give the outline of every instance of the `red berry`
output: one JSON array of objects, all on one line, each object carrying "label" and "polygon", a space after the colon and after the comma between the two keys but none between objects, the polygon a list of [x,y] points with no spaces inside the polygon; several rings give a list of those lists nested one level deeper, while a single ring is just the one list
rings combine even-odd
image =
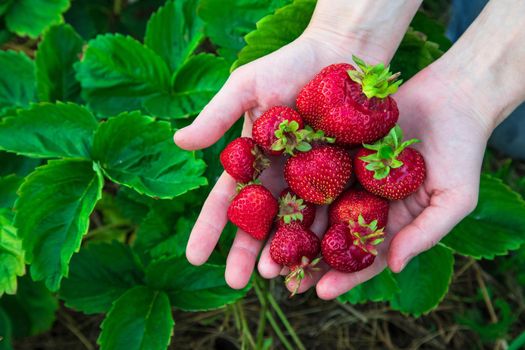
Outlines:
[{"label": "red berry", "polygon": [[[295,142],[298,136],[297,131],[304,128],[304,124],[303,120],[297,111],[287,106],[276,106],[271,108],[264,113],[253,123],[252,136],[256,143],[268,153],[274,155],[280,155],[290,147],[296,146]],[[287,141],[283,143],[278,143],[278,138],[275,133],[281,129]]]},{"label": "red berry", "polygon": [[356,222],[350,222],[350,224],[345,224],[339,223],[332,225],[324,235],[321,245],[323,260],[332,268],[347,273],[359,271],[371,265],[375,259],[377,253],[375,246],[383,241],[383,229],[377,229],[377,221],[373,221],[369,224],[366,223],[361,215]]},{"label": "red berry", "polygon": [[402,132],[400,128],[396,126],[385,138],[372,145],[366,145],[357,152],[354,165],[357,178],[361,185],[370,192],[382,197],[392,200],[404,199],[417,190],[425,180],[426,174],[426,169],[423,156],[415,149],[408,147],[411,144],[418,141],[414,139],[408,141],[402,142]]},{"label": "red berry", "polygon": [[382,65],[370,66],[354,56],[355,61],[362,72],[357,71],[352,65],[343,63],[331,65],[322,70],[302,89],[297,98],[296,104],[299,112],[307,124],[311,125],[315,129],[323,130],[328,137],[335,137],[336,143],[344,145],[354,145],[372,142],[386,135],[398,120],[399,113],[396,102],[388,95],[396,91],[400,81],[394,81],[397,75],[393,75]]},{"label": "red berry", "polygon": [[309,151],[304,153],[300,153],[295,156],[288,159],[285,165],[284,175],[289,187],[298,195],[306,201],[317,204],[329,204],[339,196],[348,182],[351,176],[351,158],[347,151],[339,147],[324,145],[316,147]]},{"label": "red berry", "polygon": [[306,228],[309,228],[312,224],[315,218],[316,212],[316,206],[313,204],[305,201],[299,197],[292,191],[288,187],[281,192],[279,199],[279,211],[277,223],[278,227],[293,223],[297,223]]},{"label": "red berry", "polygon": [[374,220],[378,220],[378,227],[385,227],[387,223],[389,206],[389,202],[385,199],[361,189],[350,189],[345,192],[335,201],[330,205],[329,212],[329,221],[330,225],[341,223],[347,224],[351,221],[357,221],[359,216],[362,215],[366,222],[370,222]]},{"label": "red berry", "polygon": [[220,160],[226,172],[238,182],[243,183],[247,183],[256,179],[264,169],[265,169],[270,165],[269,161],[259,149],[253,139],[246,137],[239,137],[228,144],[220,155]]},{"label": "red berry", "polygon": [[278,202],[272,195],[270,191],[263,186],[258,184],[251,184],[242,188],[232,201],[227,212],[228,219],[239,228],[243,230],[259,241],[266,238],[271,228],[278,211]]},{"label": "red berry", "polygon": [[276,263],[289,267],[291,271],[285,280],[287,282],[295,278],[296,284],[295,290],[292,295],[296,293],[300,285],[301,280],[304,278],[306,269],[312,267],[320,260],[315,258],[319,255],[320,249],[320,240],[313,232],[301,225],[294,223],[293,224],[285,225],[278,228],[275,235],[272,240],[270,246],[270,255]]}]

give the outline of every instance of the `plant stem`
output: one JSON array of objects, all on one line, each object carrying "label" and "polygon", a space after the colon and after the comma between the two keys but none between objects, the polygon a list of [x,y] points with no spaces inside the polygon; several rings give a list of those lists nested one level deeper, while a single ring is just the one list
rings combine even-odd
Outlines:
[{"label": "plant stem", "polygon": [[266,312],[266,316],[270,324],[278,337],[283,345],[287,350],[294,350],[294,349],[288,341],[285,336],[282,332],[277,324],[277,323],[270,311],[269,310]]},{"label": "plant stem", "polygon": [[123,5],[123,0],[114,0],[113,7],[113,13],[118,16],[121,13]]},{"label": "plant stem", "polygon": [[[264,333],[266,325],[266,312],[268,311],[268,307],[266,301],[267,300],[260,300],[261,305],[261,309],[257,331],[256,340],[256,349],[262,349],[263,345],[264,337]],[[264,295],[265,291],[266,293],[267,287],[263,280],[262,282],[261,280],[261,285],[263,293]],[[254,283],[256,293],[258,288],[257,283],[257,278],[256,280],[255,278]]]},{"label": "plant stem", "polygon": [[236,305],[238,309],[239,319],[240,319],[243,337],[243,348],[245,343],[244,339],[246,339],[250,345],[254,348],[256,348],[254,340],[251,333],[250,334],[248,323],[246,319],[241,301],[239,301]]},{"label": "plant stem", "polygon": [[267,293],[267,297],[270,304],[275,311],[277,315],[296,344],[298,349],[302,350],[306,350],[305,346],[304,346],[293,328],[289,322],[281,309],[271,293]]}]

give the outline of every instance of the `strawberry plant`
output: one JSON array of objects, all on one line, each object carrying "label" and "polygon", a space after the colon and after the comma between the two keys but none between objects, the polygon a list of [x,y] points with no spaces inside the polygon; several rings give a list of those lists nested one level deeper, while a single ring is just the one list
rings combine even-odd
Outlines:
[{"label": "strawberry plant", "polygon": [[[172,141],[173,131],[190,123],[220,88],[232,70],[276,50],[297,38],[306,26],[315,6],[315,0],[196,0],[117,2],[109,15],[99,14],[98,1],[38,0],[0,1],[0,164],[0,337],[0,349],[10,349],[12,340],[44,332],[52,326],[60,300],[68,307],[88,315],[104,314],[98,341],[101,349],[166,349],[170,343],[178,310],[195,312],[225,307],[243,298],[253,287],[264,308],[278,308],[272,296],[263,294],[259,278],[240,290],[230,289],[224,279],[226,256],[232,240],[232,229],[228,227],[209,263],[195,267],[183,256],[190,231],[208,191],[222,171],[220,160],[244,183],[256,179],[266,166],[254,142],[241,139],[239,122],[215,145],[202,151],[190,152],[178,148]],[[338,298],[340,303],[388,302],[392,309],[418,316],[433,310],[446,294],[453,275],[455,256],[461,255],[477,259],[491,259],[519,248],[525,241],[525,201],[498,178],[483,173],[477,209],[453,229],[437,246],[418,256],[398,275],[387,270]],[[297,184],[301,176],[289,176],[290,191],[282,194],[280,212],[276,199],[252,183],[241,189],[228,214],[233,221],[242,216],[254,216],[253,207],[244,207],[246,192],[254,191],[268,203],[257,210],[268,216],[280,215],[282,231],[293,231],[303,254],[314,260],[319,247],[306,227],[293,222],[314,213],[294,193],[317,203],[330,203],[340,194],[354,169],[349,158],[335,145],[308,147],[301,142],[294,144],[282,141],[288,136],[311,138],[343,137],[347,144],[369,142],[366,134],[357,129],[353,135],[329,133],[325,137],[305,128],[287,112],[260,122],[260,137],[270,151],[298,153],[286,164],[287,173],[301,172],[305,162],[331,162],[325,173],[315,175],[335,192],[327,194]],[[392,62],[392,72],[402,71],[404,80],[428,65],[448,48],[445,36],[434,28],[425,36],[430,19],[418,14]],[[341,239],[341,221],[352,221],[363,233],[354,239],[369,251],[359,262],[338,260],[339,265],[370,264],[378,237],[368,241],[369,233],[380,234],[384,225],[356,215],[343,198],[360,194],[347,192],[335,202],[330,218],[335,226],[330,239]],[[313,261],[303,262],[299,256],[291,256],[275,242],[273,253],[292,269],[291,278],[300,277]],[[387,210],[388,204],[379,198],[359,198],[371,212]],[[351,80],[355,85],[370,82],[369,67],[363,64]],[[385,136],[397,119],[397,106],[388,98],[388,112],[393,122],[378,136]],[[271,221],[261,226],[248,225],[258,239],[267,237]],[[391,78],[381,91],[369,92],[386,96],[398,86]],[[330,125],[330,117],[317,113],[312,125]],[[363,173],[385,172],[384,168],[371,170],[362,163]],[[342,179],[331,178],[335,168],[344,172]],[[402,160],[408,145],[402,144],[397,156]],[[230,154],[220,152],[235,138]],[[381,163],[369,150],[370,164]],[[327,79],[335,84],[340,77],[336,72]],[[277,314],[293,338],[282,313]],[[376,152],[382,145],[370,145]]]}]

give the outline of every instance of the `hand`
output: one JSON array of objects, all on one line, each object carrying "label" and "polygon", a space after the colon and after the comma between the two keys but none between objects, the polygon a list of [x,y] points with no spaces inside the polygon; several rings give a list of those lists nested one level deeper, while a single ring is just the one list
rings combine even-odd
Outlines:
[{"label": "hand", "polygon": [[373,264],[366,269],[355,273],[344,273],[333,270],[316,274],[312,279],[303,281],[301,290],[306,289],[319,280],[316,287],[318,296],[324,299],[332,299],[342,294],[379,273],[388,265],[393,272],[400,272],[413,257],[437,244],[455,225],[475,208],[478,194],[481,165],[486,142],[494,126],[485,122],[483,114],[468,105],[474,98],[470,99],[462,86],[452,87],[451,81],[441,77],[441,71],[436,64],[424,70],[403,85],[394,97],[398,103],[400,111],[400,124],[405,133],[405,138],[418,138],[423,142],[413,145],[425,156],[427,171],[427,179],[416,193],[401,201],[391,202],[387,232],[387,239],[379,247],[379,253]]},{"label": "hand", "polygon": [[[374,63],[390,58],[373,54],[382,51],[358,42],[350,42],[333,47],[311,36],[303,35],[299,39],[271,54],[246,65],[234,71],[224,86],[189,127],[178,131],[175,136],[175,142],[184,149],[197,149],[209,146],[218,140],[245,111],[243,136],[251,136],[252,122],[271,106],[284,105],[294,106],[296,97],[301,88],[322,68],[333,63],[348,62],[349,58],[343,55],[343,51],[347,53],[358,52],[367,60]],[[235,194],[235,182],[228,174],[223,173],[210,193],[193,228],[187,247],[186,254],[189,261],[195,265],[203,264],[211,254],[227,221],[226,213],[231,199]],[[233,288],[243,288],[249,280],[263,242],[258,241],[239,229],[228,256],[225,276],[228,284]],[[283,176],[282,160],[275,158],[272,162],[272,166],[264,172],[261,178],[263,184],[277,197],[280,191],[286,187]],[[280,267],[270,260],[268,249],[264,249],[258,268],[263,276],[272,277],[279,274]],[[326,224],[326,209],[321,209],[312,229],[318,234],[323,234]]]}]

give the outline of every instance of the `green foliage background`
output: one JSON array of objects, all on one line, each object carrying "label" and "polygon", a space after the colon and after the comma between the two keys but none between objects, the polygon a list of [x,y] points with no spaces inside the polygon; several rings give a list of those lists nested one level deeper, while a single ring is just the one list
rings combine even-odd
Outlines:
[{"label": "green foliage background", "polygon": [[[9,340],[36,334],[50,329],[60,298],[68,307],[90,314],[106,314],[98,341],[102,349],[165,349],[170,342],[174,320],[172,310],[200,311],[223,307],[244,297],[253,285],[234,291],[224,281],[225,258],[235,230],[228,226],[209,263],[194,268],[184,257],[185,245],[201,204],[222,170],[216,156],[225,145],[239,134],[239,122],[214,146],[199,152],[185,152],[172,143],[173,132],[191,121],[225,82],[231,70],[276,50],[298,37],[307,25],[315,5],[315,0],[209,0],[139,1],[121,8],[116,0],[109,15],[106,1],[69,0],[0,0],[0,40],[5,49],[0,52],[0,267],[0,334],[7,340],[0,343],[0,349],[11,349]],[[491,259],[519,248],[525,240],[525,201],[495,175],[482,174],[479,206],[436,247],[414,259],[402,273],[396,275],[387,270],[337,299],[342,303],[389,302],[392,309],[419,317],[436,307],[445,295],[451,281],[456,253],[476,259]],[[441,55],[450,45],[441,26],[418,13],[391,64],[406,80]]]}]

